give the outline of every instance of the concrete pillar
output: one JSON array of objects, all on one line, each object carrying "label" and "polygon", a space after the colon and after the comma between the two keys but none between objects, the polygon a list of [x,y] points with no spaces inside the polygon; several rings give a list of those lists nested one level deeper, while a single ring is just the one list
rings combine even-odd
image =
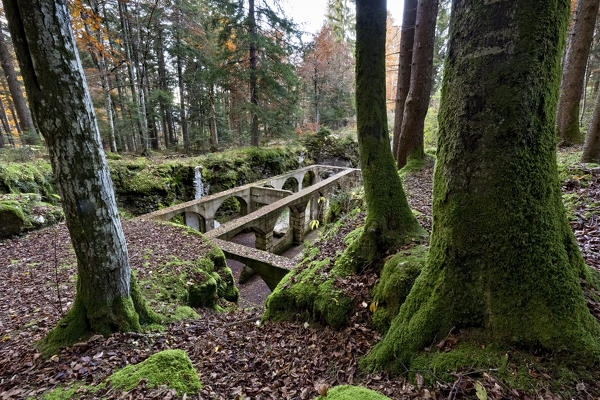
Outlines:
[{"label": "concrete pillar", "polygon": [[273,247],[273,232],[271,229],[270,231],[266,233],[260,232],[256,232],[255,235],[255,248],[261,250],[271,252]]},{"label": "concrete pillar", "polygon": [[306,204],[305,204],[290,208],[290,229],[292,229],[293,237],[293,241],[295,244],[299,244],[303,243],[305,234],[305,216]]},{"label": "concrete pillar", "polygon": [[200,219],[197,214],[190,212],[186,212],[185,211],[184,216],[185,225],[189,227],[200,231],[202,227],[201,228],[201,223]]},{"label": "concrete pillar", "polygon": [[215,221],[214,217],[212,218],[205,218],[205,231],[207,232],[214,229],[215,227]]},{"label": "concrete pillar", "polygon": [[[318,201],[317,214],[317,218],[322,224],[325,220],[326,209],[327,203],[328,200],[324,197],[328,194],[323,194],[319,193],[318,198],[317,200],[321,200],[320,202]],[[323,197],[323,199],[320,198]]]}]

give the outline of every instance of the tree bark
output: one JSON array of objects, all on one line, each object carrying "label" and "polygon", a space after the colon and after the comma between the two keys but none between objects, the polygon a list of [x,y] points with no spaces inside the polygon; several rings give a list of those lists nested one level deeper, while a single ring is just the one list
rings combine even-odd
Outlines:
[{"label": "tree bark", "polygon": [[71,344],[91,332],[106,334],[116,331],[133,331],[141,329],[138,312],[144,313],[135,293],[130,290],[131,278],[126,244],[117,211],[112,182],[102,147],[93,107],[72,31],[66,0],[3,0],[6,15],[33,113],[39,123],[48,147],[55,178],[61,196],[67,224],[78,263],[78,277],[76,297],[72,307],[63,319],[40,344],[45,355],[57,351],[60,347]]},{"label": "tree bark", "polygon": [[541,351],[570,353],[578,362],[594,364],[600,362],[600,326],[587,308],[579,278],[590,281],[592,272],[585,264],[565,214],[558,182],[555,141],[555,117],[560,61],[569,12],[569,2],[562,0],[527,0],[497,1],[463,0],[453,2],[448,55],[446,60],[441,104],[437,162],[434,176],[433,229],[428,261],[383,340],[375,348],[365,363],[376,368],[411,369],[411,361],[416,353],[454,331],[477,348],[482,344],[510,345]]},{"label": "tree bark", "polygon": [[210,147],[212,152],[218,151],[218,138],[217,127],[216,114],[214,100],[214,85],[211,84],[209,91],[209,119],[210,141]]},{"label": "tree bark", "polygon": [[[165,145],[167,148],[176,143],[174,132],[174,128],[171,108],[171,104],[161,96],[160,100],[161,114],[163,121],[163,125]],[[169,92],[169,88],[168,84],[166,66],[164,55],[163,36],[163,30],[161,25],[158,30],[158,36],[156,42],[156,47],[158,70],[160,89],[165,92]]]},{"label": "tree bark", "polygon": [[409,159],[423,160],[424,156],[424,123],[429,104],[433,77],[433,63],[435,32],[439,0],[420,0],[417,12],[409,93],[404,108],[404,113],[398,147],[397,160],[397,168],[403,168]]},{"label": "tree bark", "polygon": [[15,145],[14,139],[12,134],[12,130],[8,121],[3,102],[0,99],[0,121],[5,132],[6,132],[8,141],[10,145],[11,145],[14,149]]},{"label": "tree bark", "polygon": [[600,0],[578,0],[576,11],[565,55],[560,90],[560,95],[557,108],[557,125],[559,138],[562,145],[569,145],[582,142],[582,137],[579,128],[579,118],[580,100],[582,96],[586,65],[594,32],[596,17],[599,8]]},{"label": "tree bark", "polygon": [[593,117],[590,123],[585,139],[584,148],[583,146],[582,162],[595,163],[600,163],[600,90],[596,99]]},{"label": "tree bark", "polygon": [[410,88],[411,72],[416,21],[418,0],[405,0],[404,4],[403,17],[400,41],[398,73],[395,104],[394,124],[392,148],[394,158],[398,161],[399,146],[405,103]]},{"label": "tree bark", "polygon": [[257,77],[256,73],[257,65],[256,51],[257,41],[257,30],[255,16],[255,4],[254,0],[249,0],[249,4],[248,19],[250,40],[249,51],[250,75],[250,91],[251,113],[251,146],[259,146],[260,140],[259,140],[258,117],[258,98]]},{"label": "tree bark", "polygon": [[343,257],[350,261],[353,269],[357,270],[370,263],[380,261],[385,254],[410,239],[423,233],[407,202],[388,142],[385,88],[385,52],[386,0],[357,0],[356,33],[356,93],[357,127],[361,166],[367,209],[367,215],[362,236],[348,247]]},{"label": "tree bark", "polygon": [[0,63],[5,74],[8,84],[11,96],[13,100],[19,120],[21,129],[27,132],[26,139],[29,140],[33,139],[30,144],[35,144],[37,135],[32,116],[28,108],[19,83],[7,45],[2,32],[2,25],[0,22]]},{"label": "tree bark", "polygon": [[182,12],[180,3],[176,1],[176,11],[177,19],[176,23],[179,25],[175,28],[175,41],[177,53],[176,54],[176,61],[178,81],[180,104],[180,122],[184,145],[184,153],[190,153],[190,141],[186,118],[185,99],[185,95],[183,75],[183,66],[181,52],[182,54],[182,47],[180,33],[182,21],[181,14]]},{"label": "tree bark", "polygon": [[17,133],[22,145],[26,145],[23,138],[23,132],[15,110],[13,102],[8,89],[6,85],[6,81],[2,80],[2,87],[4,95],[7,100],[9,112],[14,123]]}]

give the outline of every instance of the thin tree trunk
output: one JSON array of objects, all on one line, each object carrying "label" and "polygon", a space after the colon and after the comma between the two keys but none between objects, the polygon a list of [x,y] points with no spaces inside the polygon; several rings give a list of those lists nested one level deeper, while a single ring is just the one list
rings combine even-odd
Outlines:
[{"label": "thin tree trunk", "polygon": [[260,140],[259,140],[258,117],[258,98],[257,77],[256,73],[257,65],[256,51],[257,41],[257,32],[255,16],[255,4],[254,0],[249,0],[249,9],[248,13],[250,42],[249,49],[250,77],[250,91],[251,113],[251,146],[259,146]]},{"label": "thin tree trunk", "polygon": [[182,46],[180,32],[182,29],[181,6],[180,2],[175,2],[176,10],[176,22],[177,26],[175,28],[175,43],[177,52],[176,55],[176,62],[178,81],[180,104],[180,122],[184,145],[184,153],[190,153],[190,141],[186,119],[185,100],[185,95],[183,75],[182,50]]},{"label": "thin tree trunk", "polygon": [[577,6],[564,60],[560,90],[560,95],[557,108],[557,125],[559,138],[562,145],[570,145],[576,143],[581,143],[582,139],[579,128],[579,120],[580,100],[582,96],[584,76],[595,26],[596,16],[599,8],[600,0],[578,0]]},{"label": "thin tree trunk", "polygon": [[[170,102],[168,102],[161,95],[160,99],[161,115],[163,122],[163,134],[165,142],[165,147],[169,147],[173,144],[175,144],[173,121]],[[162,27],[158,27],[158,36],[156,42],[156,47],[158,70],[158,79],[161,90],[166,93],[170,91],[168,87],[166,65],[164,56],[163,41],[163,31]]]},{"label": "thin tree trunk", "polygon": [[[568,357],[591,367],[600,361],[600,326],[587,308],[580,282],[592,278],[591,271],[584,262],[565,214],[558,180],[555,143],[555,111],[561,55],[569,12],[569,2],[562,0],[545,1],[533,0],[494,1],[463,0],[453,2],[448,49],[442,93],[437,160],[434,179],[433,219],[434,223],[428,260],[384,338],[372,351],[365,363],[367,367],[413,370],[415,354],[453,332],[476,349],[481,343],[498,348],[528,349],[537,353],[560,351]],[[469,360],[482,356],[475,352]],[[451,368],[470,367],[466,364]]]},{"label": "thin tree trunk", "polygon": [[136,122],[138,129],[139,137],[135,137],[136,147],[141,146],[143,153],[144,151],[144,137],[147,137],[146,127],[143,120],[143,116],[136,87],[138,83],[137,72],[134,66],[131,38],[127,13],[126,3],[118,0],[118,6],[124,47],[126,55],[128,72],[130,84],[130,88],[132,95],[132,101],[134,104],[136,116]]},{"label": "thin tree trunk", "polygon": [[121,117],[122,121],[128,121],[130,129],[129,134],[123,133],[123,138],[125,144],[126,142],[127,151],[136,152],[135,141],[135,132],[136,126],[132,122],[131,115],[125,115],[125,102],[123,94],[122,83],[120,76],[120,72],[117,70],[115,73],[115,78],[117,89],[117,91],[121,113]]},{"label": "thin tree trunk", "polygon": [[140,319],[148,311],[135,288],[130,272],[127,249],[117,210],[111,178],[102,147],[93,107],[70,23],[66,0],[3,0],[5,10],[27,92],[35,115],[46,140],[70,235],[77,259],[78,269],[77,291],[72,307],[64,318],[40,344],[44,354],[55,353],[59,348],[73,343],[93,331],[107,335],[115,331],[136,331],[140,329]]},{"label": "thin tree trunk", "polygon": [[23,142],[23,131],[17,116],[12,99],[6,85],[6,81],[2,79],[2,85],[3,93],[7,101],[8,105],[8,109],[11,115],[11,118],[15,126],[17,133],[22,145],[27,144]]},{"label": "thin tree trunk", "polygon": [[216,114],[214,100],[214,85],[211,84],[209,91],[209,119],[210,141],[210,147],[212,152],[218,151],[218,138],[217,127]]},{"label": "thin tree trunk", "polygon": [[394,158],[398,160],[400,137],[404,113],[405,102],[410,89],[411,73],[412,62],[416,20],[418,0],[405,0],[404,4],[403,17],[400,41],[398,73],[395,104],[394,124],[392,148]]},{"label": "thin tree trunk", "polygon": [[410,88],[404,108],[404,115],[402,119],[402,125],[398,147],[397,160],[397,167],[402,168],[409,159],[423,160],[424,156],[424,121],[427,113],[430,97],[433,78],[433,62],[435,31],[439,0],[419,0],[416,22],[411,71]]},{"label": "thin tree trunk", "polygon": [[584,144],[582,158],[582,162],[595,163],[600,163],[600,91],[598,91],[593,117],[589,125]]},{"label": "thin tree trunk", "polygon": [[[141,47],[142,46],[140,38],[140,25],[138,21],[135,31],[135,37],[134,37],[131,29],[131,25],[128,20],[128,32],[132,51],[134,68],[136,72],[140,109],[141,112],[139,116],[142,129],[141,128],[142,144],[142,154],[147,156],[150,144],[148,115],[147,110],[147,88],[144,83],[146,78],[145,73],[144,60],[140,59],[142,54]],[[136,21],[139,17],[139,10],[136,10]],[[125,11],[127,7],[125,3]]]},{"label": "thin tree trunk", "polygon": [[35,144],[37,141],[37,134],[31,114],[28,108],[19,83],[7,45],[2,32],[2,25],[0,22],[0,63],[4,72],[9,87],[10,93],[14,103],[19,120],[21,129],[28,132],[26,136],[26,140],[32,140],[32,142],[26,144]]},{"label": "thin tree trunk", "polygon": [[0,123],[1,123],[4,130],[7,134],[8,142],[14,149],[15,145],[14,139],[12,134],[12,130],[8,121],[3,102],[0,99]]}]

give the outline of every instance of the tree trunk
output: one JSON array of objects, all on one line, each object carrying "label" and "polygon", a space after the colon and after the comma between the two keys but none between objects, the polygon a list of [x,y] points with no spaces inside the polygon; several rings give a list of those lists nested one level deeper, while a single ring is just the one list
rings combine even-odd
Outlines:
[{"label": "tree trunk", "polygon": [[405,104],[397,156],[397,168],[403,168],[409,159],[424,160],[424,123],[429,104],[433,77],[433,61],[436,24],[439,0],[420,0],[418,4],[413,52],[409,94]]},{"label": "tree trunk", "polygon": [[558,182],[555,142],[555,117],[560,61],[569,11],[569,2],[562,0],[525,0],[499,1],[463,0],[453,2],[448,53],[442,91],[437,161],[434,178],[433,230],[428,261],[383,340],[376,346],[366,362],[372,366],[407,370],[415,353],[456,331],[478,348],[483,344],[510,345],[541,351],[572,353],[579,362],[592,363],[600,361],[600,326],[587,308],[579,278],[590,279],[592,271],[585,265],[565,214]]},{"label": "tree trunk", "polygon": [[407,202],[395,165],[391,151],[387,131],[387,123],[385,89],[385,52],[386,0],[358,0],[356,20],[356,93],[357,127],[361,165],[367,208],[367,215],[362,236],[348,247],[343,257],[351,261],[352,269],[357,270],[375,261],[380,261],[387,252],[408,240],[423,233]]},{"label": "tree trunk", "polygon": [[4,130],[7,134],[8,142],[14,149],[15,145],[14,139],[12,134],[12,130],[8,121],[3,102],[0,99],[0,123],[1,123]]},{"label": "tree trunk", "polygon": [[132,282],[126,245],[117,211],[112,182],[102,147],[93,108],[72,30],[66,0],[3,0],[6,14],[25,85],[34,113],[46,140],[57,186],[61,195],[67,224],[78,263],[78,279],[76,296],[72,307],[63,319],[40,344],[45,355],[54,352],[63,346],[71,344],[92,332],[107,334],[117,331],[135,331],[140,329],[140,315],[147,315],[145,305],[137,301],[141,298],[129,288]]},{"label": "tree trunk", "polygon": [[175,41],[177,52],[176,59],[180,104],[180,121],[184,145],[184,153],[190,153],[190,141],[186,119],[185,100],[185,96],[183,74],[183,65],[181,56],[182,48],[180,33],[182,22],[180,4],[176,3],[177,22],[178,26],[175,29]]},{"label": "tree trunk", "polygon": [[121,111],[121,117],[122,121],[128,121],[130,129],[129,134],[122,132],[123,142],[125,143],[125,147],[127,151],[136,152],[135,139],[135,132],[136,126],[132,123],[132,119],[127,117],[125,113],[125,102],[123,94],[122,83],[118,69],[115,73],[115,79],[116,83],[120,109]]},{"label": "tree trunk", "polygon": [[27,132],[25,136],[27,144],[34,144],[38,142],[38,137],[31,114],[28,108],[20,86],[6,42],[2,33],[2,26],[0,22],[0,63],[5,74],[6,78],[19,120],[21,129]]},{"label": "tree trunk", "polygon": [[211,84],[209,91],[209,119],[210,141],[210,148],[212,152],[218,151],[218,138],[217,127],[216,114],[214,100],[214,85]]},{"label": "tree trunk", "polygon": [[126,2],[118,1],[118,6],[123,40],[123,44],[127,61],[127,67],[130,84],[130,88],[132,95],[132,101],[134,104],[136,116],[137,131],[140,137],[135,137],[135,147],[141,146],[144,152],[144,138],[147,134],[145,125],[142,119],[142,112],[137,92],[137,74],[133,64],[134,64],[131,39],[129,24],[127,17],[127,13]]},{"label": "tree trunk", "polygon": [[[165,147],[170,147],[171,145],[176,143],[171,108],[171,104],[161,96],[160,101],[162,119],[164,121],[163,126],[165,142]],[[165,62],[163,44],[163,30],[160,26],[158,32],[158,37],[156,41],[156,47],[158,70],[160,89],[166,93],[170,91],[168,86],[167,79],[166,63]]]},{"label": "tree trunk", "polygon": [[395,104],[394,126],[392,147],[394,159],[398,160],[399,147],[405,103],[410,87],[412,61],[413,53],[414,39],[416,27],[416,20],[418,0],[405,0],[404,4],[403,17],[400,41],[398,73]]},{"label": "tree trunk", "polygon": [[257,77],[256,73],[257,65],[256,53],[257,33],[255,14],[255,4],[254,0],[249,0],[249,8],[248,15],[250,40],[249,51],[250,75],[250,91],[251,113],[251,146],[259,146],[258,112],[258,100]]},{"label": "tree trunk", "polygon": [[600,163],[600,90],[596,99],[593,117],[590,123],[585,139],[584,148],[583,146],[582,162],[595,163]]},{"label": "tree trunk", "polygon": [[17,131],[17,133],[22,145],[25,145],[23,137],[23,132],[15,111],[13,102],[6,85],[6,81],[2,80],[2,85],[3,93],[5,97],[8,104],[8,108],[13,122]]},{"label": "tree trunk", "polygon": [[581,143],[582,139],[579,128],[579,112],[586,66],[592,40],[600,0],[578,0],[577,6],[564,60],[559,99],[557,109],[557,121],[558,133],[561,145],[570,145],[576,143]]}]

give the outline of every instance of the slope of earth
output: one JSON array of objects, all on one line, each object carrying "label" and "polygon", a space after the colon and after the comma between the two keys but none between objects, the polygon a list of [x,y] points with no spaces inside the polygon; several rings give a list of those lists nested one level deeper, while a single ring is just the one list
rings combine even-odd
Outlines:
[{"label": "slope of earth", "polygon": [[[484,388],[488,399],[562,398],[543,389],[534,397],[503,386],[491,374],[457,373],[454,382],[437,383],[426,389],[418,373],[414,385],[404,379],[383,374],[366,374],[358,371],[358,360],[368,352],[381,336],[369,326],[370,312],[367,304],[376,276],[368,272],[359,280],[346,283],[355,288],[355,311],[350,326],[339,331],[307,324],[302,321],[259,324],[263,307],[233,309],[219,313],[209,310],[198,310],[200,319],[170,323],[163,332],[114,334],[107,339],[97,335],[84,343],[68,348],[49,360],[42,360],[32,345],[60,319],[56,281],[60,290],[62,308],[66,309],[73,295],[73,256],[63,224],[0,244],[0,311],[0,399],[44,398],[43,394],[57,387],[76,388],[74,398],[94,399],[98,398],[167,399],[177,397],[174,392],[164,387],[149,389],[143,381],[127,394],[109,387],[92,394],[88,385],[96,385],[113,372],[127,364],[136,363],[163,349],[181,349],[186,351],[198,372],[203,388],[199,394],[186,398],[211,399],[312,399],[318,395],[316,387],[321,384],[332,386],[343,384],[363,385],[394,399],[451,398],[474,398]],[[170,234],[172,227],[164,225],[156,229],[130,222],[124,223],[132,264],[142,279],[174,255],[181,259],[193,259],[203,252],[196,241],[192,242],[184,235]],[[587,262],[597,268],[599,239],[597,206],[600,202],[598,175],[591,173],[582,186],[567,181],[582,176],[573,162],[562,170],[566,200],[575,192],[578,200],[567,204],[578,219],[572,219],[572,224]],[[418,219],[429,230],[431,226],[431,177],[433,169],[431,165],[419,172],[404,177],[404,184],[412,207],[418,211]],[[323,257],[333,256],[344,249],[343,237],[362,223],[363,212],[352,218],[345,219],[335,234],[316,243]],[[594,399],[600,388],[578,384],[573,398]],[[423,376],[429,371],[419,371]]]}]

